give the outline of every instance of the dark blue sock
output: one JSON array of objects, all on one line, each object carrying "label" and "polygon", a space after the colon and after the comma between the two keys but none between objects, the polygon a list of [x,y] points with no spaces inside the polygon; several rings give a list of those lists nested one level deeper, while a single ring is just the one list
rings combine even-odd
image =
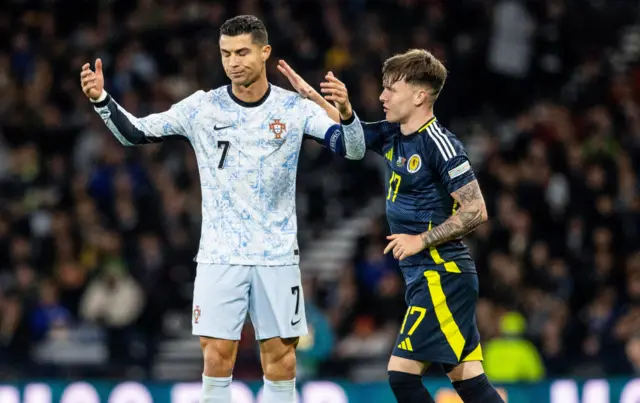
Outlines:
[{"label": "dark blue sock", "polygon": [[494,387],[493,387],[484,373],[478,376],[467,380],[453,382],[454,387],[464,403],[504,403],[504,400],[499,395]]},{"label": "dark blue sock", "polygon": [[422,382],[422,376],[396,371],[388,371],[389,383],[398,403],[434,403],[434,401]]}]

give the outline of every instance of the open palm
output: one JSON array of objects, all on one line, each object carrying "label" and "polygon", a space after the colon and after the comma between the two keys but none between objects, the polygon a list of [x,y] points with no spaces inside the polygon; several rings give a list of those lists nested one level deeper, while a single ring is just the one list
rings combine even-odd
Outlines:
[{"label": "open palm", "polygon": [[316,90],[311,86],[284,61],[280,60],[277,67],[280,72],[287,78],[292,86],[301,96],[305,98],[310,98]]}]

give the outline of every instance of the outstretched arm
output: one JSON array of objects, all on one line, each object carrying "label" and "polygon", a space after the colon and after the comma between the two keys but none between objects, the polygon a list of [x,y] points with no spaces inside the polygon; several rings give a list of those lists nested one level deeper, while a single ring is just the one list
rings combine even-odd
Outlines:
[{"label": "outstretched arm", "polygon": [[[326,99],[310,85],[290,66],[285,61],[280,60],[278,66],[278,70],[287,78],[294,89],[304,98],[313,103],[324,111],[328,117],[336,123],[341,123],[340,112],[337,107]],[[376,122],[361,122],[365,138],[365,146],[367,150],[372,150],[378,154],[382,154],[382,148],[383,136],[387,133],[395,131],[393,125],[385,121],[380,121]],[[316,141],[331,149],[330,142],[320,138],[314,137]],[[340,145],[342,139],[333,139]],[[344,91],[345,97],[347,94],[346,85]]]},{"label": "outstretched arm", "polygon": [[193,116],[197,110],[197,100],[204,93],[200,91],[174,105],[168,111],[152,114],[143,118],[137,118],[120,106],[104,89],[104,77],[102,69],[102,61],[98,58],[95,63],[95,72],[91,70],[89,64],[84,65],[81,72],[81,82],[84,93],[94,105],[94,109],[101,117],[114,136],[125,146],[139,145],[161,141],[164,136],[176,135],[189,136],[189,116]]}]

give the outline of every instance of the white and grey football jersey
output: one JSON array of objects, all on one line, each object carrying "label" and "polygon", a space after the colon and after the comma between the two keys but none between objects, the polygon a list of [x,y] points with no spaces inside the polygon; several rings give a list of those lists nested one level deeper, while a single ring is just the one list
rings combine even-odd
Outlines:
[{"label": "white and grey football jersey", "polygon": [[169,135],[185,136],[194,148],[198,165],[202,191],[202,224],[200,246],[195,260],[202,263],[256,265],[285,265],[299,263],[295,196],[297,166],[303,138],[310,137],[323,144],[332,151],[350,159],[362,159],[365,152],[364,134],[357,116],[339,126],[317,105],[293,92],[271,85],[262,100],[251,104],[240,101],[232,93],[230,85],[207,91],[198,91],[174,105],[167,111],[140,118],[133,117],[105,93],[93,106],[118,140],[125,145],[137,145],[156,142]]}]

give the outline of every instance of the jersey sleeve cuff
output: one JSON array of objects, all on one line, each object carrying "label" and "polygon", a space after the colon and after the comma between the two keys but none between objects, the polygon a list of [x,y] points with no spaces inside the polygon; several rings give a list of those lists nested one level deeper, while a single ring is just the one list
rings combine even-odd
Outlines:
[{"label": "jersey sleeve cuff", "polygon": [[91,99],[90,100],[94,105],[97,108],[105,107],[109,102],[111,98],[110,97],[108,93],[104,90],[103,90],[99,98],[95,100]]},{"label": "jersey sleeve cuff", "polygon": [[477,179],[474,173],[472,171],[468,173],[449,182],[446,186],[447,189],[450,194],[456,192],[464,186]]},{"label": "jersey sleeve cuff", "polygon": [[344,121],[341,117],[341,125],[346,126],[350,125],[356,120],[356,116],[355,111],[354,111],[349,119],[345,120]]}]

